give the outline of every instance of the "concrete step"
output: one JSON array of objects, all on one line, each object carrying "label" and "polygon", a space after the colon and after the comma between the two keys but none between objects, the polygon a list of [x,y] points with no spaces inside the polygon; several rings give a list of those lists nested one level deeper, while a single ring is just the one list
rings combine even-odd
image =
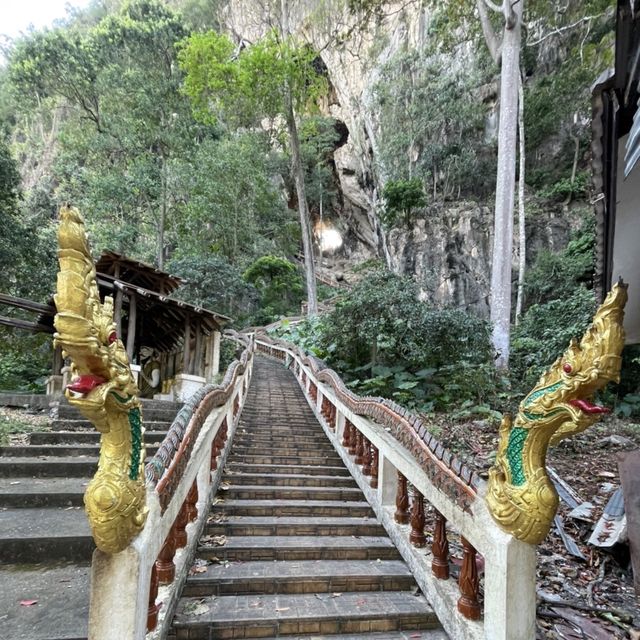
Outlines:
[{"label": "concrete step", "polygon": [[[414,630],[390,632],[371,633],[359,634],[334,634],[328,635],[320,634],[287,636],[287,640],[449,640],[449,636],[441,629],[425,629],[423,630]],[[261,639],[264,640],[278,640],[276,637]]]},{"label": "concrete step", "polygon": [[[98,458],[100,451],[99,444],[76,444],[63,444],[33,445],[0,447],[0,454],[4,459],[11,458],[23,458],[27,457],[32,458],[36,457],[41,458],[45,457],[52,458],[79,457],[81,456]],[[158,448],[158,444],[153,444],[145,443],[145,450],[148,455],[154,455]]]},{"label": "concrete step", "polygon": [[221,495],[226,499],[251,500],[318,500],[341,501],[355,501],[363,495],[359,488],[337,487],[280,487],[253,485],[230,485],[227,490],[221,491]]},{"label": "concrete step", "polygon": [[[98,444],[102,435],[93,428],[85,431],[58,431],[34,432],[29,435],[29,444],[38,446],[47,445],[94,444]],[[154,431],[145,430],[144,437],[145,444],[160,444],[166,435],[166,430]]]},{"label": "concrete step", "polygon": [[[405,591],[367,592],[344,593],[336,597],[331,594],[276,595],[224,596],[210,596],[202,598],[181,598],[173,624],[175,640],[200,640],[240,638],[263,638],[269,635],[277,637],[299,634],[317,634],[360,633],[437,628],[439,624],[433,611],[424,598]],[[195,614],[188,611],[199,605],[198,610]]]},{"label": "concrete step", "polygon": [[296,435],[294,438],[290,433],[282,434],[264,433],[248,432],[240,430],[236,435],[235,440],[238,443],[269,443],[276,442],[304,444],[315,443],[320,443],[325,444],[328,442],[324,432],[305,435]]},{"label": "concrete step", "polygon": [[90,477],[95,473],[98,460],[96,456],[75,456],[55,458],[44,457],[6,458],[0,458],[0,478],[29,477],[65,477],[69,478]]},{"label": "concrete step", "polygon": [[[24,564],[1,564],[0,569],[0,615],[2,622],[0,637],[4,640],[86,640],[88,631],[89,585],[90,568],[88,563],[43,562]],[[32,606],[21,606],[20,602],[25,600],[35,600],[36,604]]]},{"label": "concrete step", "polygon": [[323,475],[316,475],[293,473],[267,474],[255,474],[235,472],[231,469],[225,471],[224,480],[235,485],[257,485],[310,487],[357,487],[356,483],[354,479],[350,477],[338,477]]},{"label": "concrete step", "polygon": [[9,507],[18,509],[33,508],[83,506],[83,496],[90,479],[86,477],[72,478],[44,478],[15,477],[11,478],[0,478],[0,509]]},{"label": "concrete step", "polygon": [[0,511],[0,562],[25,563],[48,562],[54,559],[58,561],[89,561],[95,547],[84,510],[77,507],[70,508],[43,508],[5,509]]},{"label": "concrete step", "polygon": [[229,515],[266,516],[307,516],[311,515],[333,517],[343,516],[364,517],[374,517],[374,513],[369,504],[364,500],[358,501],[302,500],[276,499],[246,500],[224,499],[215,504],[216,512],[221,511]]},{"label": "concrete step", "polygon": [[351,477],[347,468],[342,465],[338,466],[320,465],[322,466],[300,465],[289,465],[285,466],[269,464],[258,465],[229,461],[225,468],[231,472],[254,474],[286,474],[323,475],[328,474],[334,477]]},{"label": "concrete step", "polygon": [[401,557],[387,536],[362,536],[358,537],[344,536],[288,536],[284,537],[270,536],[236,536],[228,538],[223,546],[201,544],[198,549],[197,557],[207,560],[224,560],[246,562],[254,560],[272,561],[333,560],[395,560]]},{"label": "concrete step", "polygon": [[[145,421],[173,421],[177,413],[183,405],[180,403],[149,403],[143,400],[142,403],[142,413]],[[57,419],[61,420],[80,421],[87,421],[78,410],[67,403],[61,403],[57,409]]]},{"label": "concrete step", "polygon": [[385,530],[375,519],[359,518],[355,517],[295,516],[262,517],[258,516],[230,516],[214,513],[211,518],[222,518],[222,521],[207,523],[204,534],[216,536],[223,535],[228,537],[237,536],[379,536],[385,535]]},{"label": "concrete step", "polygon": [[230,464],[237,462],[242,463],[263,465],[261,464],[278,465],[302,465],[321,466],[327,464],[331,466],[336,466],[343,463],[337,454],[333,455],[303,456],[298,455],[294,456],[262,455],[257,455],[235,454],[232,448],[229,460]]},{"label": "concrete step", "polygon": [[328,442],[320,444],[304,445],[284,445],[276,443],[257,443],[243,444],[234,442],[234,450],[237,454],[254,455],[301,456],[335,455],[335,450],[332,445]]},{"label": "concrete step", "polygon": [[[51,420],[50,424],[52,431],[76,431],[81,432],[85,431],[96,432],[95,427],[88,421],[60,419]],[[166,420],[148,420],[145,415],[143,422],[145,429],[151,431],[167,431],[172,424],[173,418]]]},{"label": "concrete step", "polygon": [[218,563],[209,565],[204,572],[195,574],[189,577],[183,591],[183,597],[215,595],[246,595],[259,593],[268,594],[336,593],[366,591],[386,591],[411,590],[417,586],[405,562],[394,560],[379,561],[373,560],[304,560],[295,562],[252,561],[228,565]]}]

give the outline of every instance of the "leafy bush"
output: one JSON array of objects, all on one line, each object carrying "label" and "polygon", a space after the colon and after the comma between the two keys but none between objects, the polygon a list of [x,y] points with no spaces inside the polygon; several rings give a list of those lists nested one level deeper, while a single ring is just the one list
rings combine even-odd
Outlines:
[{"label": "leafy bush", "polygon": [[563,299],[557,299],[541,304],[532,305],[523,316],[519,325],[514,329],[511,350],[511,365],[514,376],[526,387],[533,385],[541,373],[563,353],[572,338],[580,338],[591,322],[595,309],[595,298],[593,292],[582,286],[577,286],[571,295]]}]

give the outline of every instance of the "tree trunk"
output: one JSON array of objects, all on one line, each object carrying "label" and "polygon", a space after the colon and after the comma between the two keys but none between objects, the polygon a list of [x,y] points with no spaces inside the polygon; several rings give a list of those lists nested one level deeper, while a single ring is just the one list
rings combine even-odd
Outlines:
[{"label": "tree trunk", "polygon": [[[491,286],[490,305],[492,328],[492,343],[496,353],[496,367],[503,369],[508,368],[509,354],[513,230],[513,220],[518,104],[519,62],[523,0],[512,5],[513,17],[506,21],[502,43],[501,68],[500,119],[498,138],[498,159]],[[506,5],[510,6],[510,2],[505,0]]]},{"label": "tree trunk", "polygon": [[[318,309],[317,305],[316,280],[309,210],[307,202],[299,139],[290,86],[284,86],[286,121],[290,140],[292,156],[292,169],[297,193],[305,267],[305,271],[307,290],[307,313],[309,317],[317,315]],[[290,35],[289,22],[289,9],[287,0],[281,0],[282,35],[284,39]]]},{"label": "tree trunk", "polygon": [[166,220],[167,204],[167,164],[164,150],[161,153],[161,201],[160,218],[158,222],[158,235],[157,239],[158,243],[157,252],[157,262],[159,271],[164,269],[164,233]]},{"label": "tree trunk", "polygon": [[519,85],[518,127],[519,133],[519,174],[518,197],[519,210],[518,215],[519,257],[517,297],[515,315],[515,322],[517,327],[522,312],[526,264],[526,239],[525,216],[525,163],[526,159],[525,146],[524,107],[523,75],[521,73]]}]

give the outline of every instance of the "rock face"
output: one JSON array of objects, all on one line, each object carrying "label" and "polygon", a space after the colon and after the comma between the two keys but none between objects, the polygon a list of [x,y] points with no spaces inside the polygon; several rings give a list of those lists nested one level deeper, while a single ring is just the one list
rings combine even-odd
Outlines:
[{"label": "rock face", "polygon": [[[439,304],[488,312],[493,220],[491,206],[468,201],[447,203],[434,206],[420,216],[413,229],[399,228],[385,232],[378,215],[385,178],[380,167],[379,138],[379,121],[374,93],[381,67],[401,51],[424,48],[428,43],[433,14],[418,3],[389,5],[383,22],[372,20],[365,29],[356,28],[355,19],[339,1],[290,0],[290,28],[318,49],[325,67],[331,90],[321,109],[348,129],[348,136],[333,153],[333,171],[338,194],[328,206],[325,215],[342,234],[345,242],[337,252],[324,256],[324,265],[334,270],[343,270],[347,261],[352,263],[375,257],[384,260],[394,271],[413,276],[421,287],[424,298]],[[224,18],[229,32],[237,39],[253,41],[265,32],[264,8],[252,0],[229,0]],[[568,240],[570,222],[544,214],[528,224],[528,261],[542,248],[562,248]],[[497,126],[495,82],[484,87],[488,97],[482,101],[486,106],[486,141],[490,142]],[[448,67],[459,68],[476,55],[471,43],[459,46]]]}]

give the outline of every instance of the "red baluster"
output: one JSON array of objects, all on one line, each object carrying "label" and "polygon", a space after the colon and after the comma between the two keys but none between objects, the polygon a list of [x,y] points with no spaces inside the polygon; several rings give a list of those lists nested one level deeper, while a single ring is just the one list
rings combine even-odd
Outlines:
[{"label": "red baluster", "polygon": [[424,506],[424,499],[422,494],[414,487],[412,493],[411,517],[410,520],[411,525],[410,542],[416,547],[421,548],[426,545],[426,538],[424,532],[425,521]]},{"label": "red baluster", "polygon": [[436,510],[435,513],[435,523],[434,536],[432,546],[432,553],[433,557],[432,564],[432,572],[435,577],[439,579],[449,579],[449,548],[446,530],[446,520],[442,514]]},{"label": "red baluster", "polygon": [[174,525],[175,529],[175,542],[176,548],[182,548],[186,546],[187,542],[187,538],[186,527],[189,521],[187,514],[187,504],[185,500],[178,514]]},{"label": "red baluster", "polygon": [[373,489],[378,487],[378,471],[379,453],[377,447],[371,445],[372,456],[371,457],[371,476],[370,485]]},{"label": "red baluster", "polygon": [[357,465],[362,465],[364,461],[364,438],[361,432],[356,428],[356,438],[357,444],[356,449],[356,453],[354,461]]},{"label": "red baluster", "polygon": [[343,433],[342,445],[345,449],[349,450],[351,443],[351,424],[349,420],[345,418],[345,423]]},{"label": "red baluster", "polygon": [[371,476],[371,444],[369,440],[363,436],[363,466],[362,471],[363,475],[367,476]]},{"label": "red baluster", "polygon": [[400,524],[407,524],[409,521],[409,513],[408,511],[409,501],[407,489],[407,480],[402,473],[398,470],[398,480],[396,498],[396,509],[394,516],[395,521]]},{"label": "red baluster", "polygon": [[158,613],[161,606],[160,604],[156,604],[156,600],[158,592],[158,579],[156,567],[154,562],[151,572],[147,620],[147,631],[150,632],[156,629],[158,618]]},{"label": "red baluster", "polygon": [[358,448],[358,431],[354,424],[349,421],[350,429],[350,436],[348,453],[353,456],[355,456],[357,452]]},{"label": "red baluster", "polygon": [[210,467],[212,471],[217,469],[217,458],[219,454],[219,435],[220,431],[218,431],[212,443],[210,463]]},{"label": "red baluster", "polygon": [[197,481],[194,481],[185,501],[186,507],[187,518],[189,522],[194,522],[197,518],[198,513],[197,506],[198,494]]},{"label": "red baluster", "polygon": [[472,620],[478,620],[481,616],[481,609],[478,600],[479,580],[476,563],[476,550],[464,537],[460,537],[463,548],[463,558],[462,565],[459,577],[459,587],[461,594],[457,605],[458,609],[463,616]]},{"label": "red baluster", "polygon": [[157,573],[157,582],[160,584],[169,584],[175,579],[175,565],[173,561],[176,549],[174,531],[175,523],[169,533],[154,565],[154,568]]}]

